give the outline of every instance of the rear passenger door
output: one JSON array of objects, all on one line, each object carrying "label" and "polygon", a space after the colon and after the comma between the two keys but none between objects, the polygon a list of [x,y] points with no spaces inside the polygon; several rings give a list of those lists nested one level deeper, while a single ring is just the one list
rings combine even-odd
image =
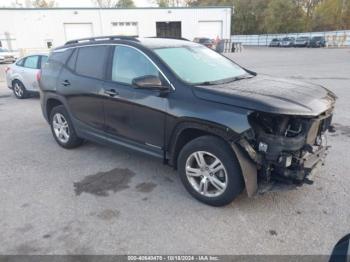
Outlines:
[{"label": "rear passenger door", "polygon": [[75,49],[64,68],[63,68],[58,81],[58,85],[61,93],[66,97],[70,112],[75,125],[79,126],[79,130],[87,135],[96,135],[96,131],[100,131],[102,136],[104,128],[103,99],[105,97],[100,96],[104,83],[106,68],[106,61],[110,47],[105,45],[97,45],[95,46],[83,46]]}]

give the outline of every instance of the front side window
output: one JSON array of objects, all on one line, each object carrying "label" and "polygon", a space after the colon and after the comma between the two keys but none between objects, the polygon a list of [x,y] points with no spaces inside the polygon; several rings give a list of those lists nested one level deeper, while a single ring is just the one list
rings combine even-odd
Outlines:
[{"label": "front side window", "polygon": [[128,47],[124,46],[116,46],[114,51],[112,71],[112,81],[128,84],[132,84],[132,80],[139,77],[148,76],[154,76],[159,77],[159,72],[150,60],[144,55],[140,52],[133,48]]},{"label": "front side window", "polygon": [[26,58],[24,63],[24,67],[33,69],[37,69],[38,68],[38,64],[39,56],[30,56]]},{"label": "front side window", "polygon": [[78,74],[99,79],[103,79],[105,71],[105,65],[108,52],[108,46],[91,46],[89,47],[83,47],[79,48],[77,56],[76,65],[75,69]]},{"label": "front side window", "polygon": [[183,46],[181,47],[175,47],[154,49],[155,53],[173,70],[176,75],[184,81],[190,84],[197,84],[209,82],[223,81],[243,76],[247,74],[246,71],[231,61],[214,51],[203,46]]},{"label": "front side window", "polygon": [[17,62],[16,63],[17,66],[23,66],[25,58],[24,60],[23,58],[21,59]]}]

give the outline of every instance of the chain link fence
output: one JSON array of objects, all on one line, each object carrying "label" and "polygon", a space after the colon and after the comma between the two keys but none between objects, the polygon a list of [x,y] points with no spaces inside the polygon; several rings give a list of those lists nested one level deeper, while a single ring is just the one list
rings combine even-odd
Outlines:
[{"label": "chain link fence", "polygon": [[274,34],[250,35],[232,35],[231,38],[232,42],[236,43],[240,43],[247,46],[268,46],[272,40],[272,39],[276,38],[281,39],[285,37],[294,37],[294,38],[306,36],[308,37],[321,36],[325,37],[327,47],[350,47],[350,30],[343,30],[341,31],[334,31],[316,32],[296,33]]}]

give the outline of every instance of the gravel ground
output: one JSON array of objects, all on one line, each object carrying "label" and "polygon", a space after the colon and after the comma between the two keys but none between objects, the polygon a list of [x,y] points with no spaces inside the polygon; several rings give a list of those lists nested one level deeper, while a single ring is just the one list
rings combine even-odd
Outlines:
[{"label": "gravel ground", "polygon": [[[122,148],[114,149],[88,142],[76,150],[65,150],[56,145],[49,128],[42,116],[38,98],[16,100],[4,82],[0,82],[0,181],[1,187],[0,208],[0,254],[329,254],[333,246],[341,237],[350,232],[350,208],[349,204],[350,170],[349,148],[350,144],[350,49],[309,49],[249,48],[240,53],[230,55],[235,61],[257,72],[301,79],[327,86],[339,96],[334,121],[337,125],[337,132],[329,136],[328,140],[332,147],[325,166],[316,176],[314,185],[301,187],[297,190],[271,193],[249,199],[244,193],[228,207],[214,208],[201,204],[188,195],[174,171],[157,160]],[[5,66],[1,65],[1,74]]]}]

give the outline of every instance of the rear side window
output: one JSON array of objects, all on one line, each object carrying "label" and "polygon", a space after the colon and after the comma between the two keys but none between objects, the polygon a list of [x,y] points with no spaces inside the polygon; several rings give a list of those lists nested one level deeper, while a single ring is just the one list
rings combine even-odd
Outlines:
[{"label": "rear side window", "polygon": [[57,62],[61,64],[65,64],[67,60],[72,52],[72,50],[71,49],[67,49],[69,50],[61,51],[62,50],[53,51],[50,55],[48,59],[49,62]]},{"label": "rear side window", "polygon": [[39,56],[30,56],[26,58],[24,62],[24,67],[33,69],[37,69],[38,67]]},{"label": "rear side window", "polygon": [[85,76],[101,79],[103,79],[105,74],[105,64],[109,48],[109,46],[92,46],[90,47],[82,47],[78,49],[78,51],[75,69],[76,73]]}]

